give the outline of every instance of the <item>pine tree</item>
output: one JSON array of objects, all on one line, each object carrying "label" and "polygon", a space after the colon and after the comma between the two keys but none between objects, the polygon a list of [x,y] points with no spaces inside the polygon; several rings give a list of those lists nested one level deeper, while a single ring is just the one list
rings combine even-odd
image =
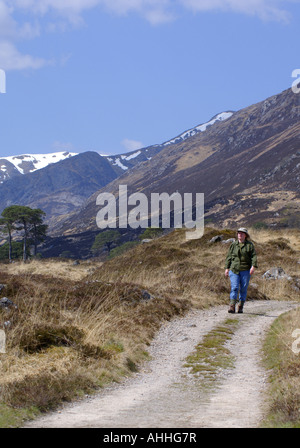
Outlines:
[{"label": "pine tree", "polygon": [[37,244],[45,238],[48,225],[43,224],[43,218],[46,214],[40,209],[32,209],[27,206],[13,205],[4,209],[2,213],[2,217],[0,220],[0,226],[4,226],[9,236],[9,260],[11,263],[11,243],[13,230],[19,231],[23,231],[23,261],[25,262],[27,258],[27,244],[30,236],[32,237],[35,248],[35,253],[36,255]]}]

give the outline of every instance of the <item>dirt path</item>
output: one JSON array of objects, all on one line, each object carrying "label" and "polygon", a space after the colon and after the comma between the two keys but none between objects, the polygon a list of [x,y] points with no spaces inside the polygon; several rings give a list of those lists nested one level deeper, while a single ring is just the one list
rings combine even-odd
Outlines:
[{"label": "dirt path", "polygon": [[[246,303],[244,314],[228,315],[226,305],[202,311],[193,311],[184,318],[176,319],[164,325],[149,350],[152,358],[138,374],[119,385],[112,386],[99,394],[76,403],[64,406],[61,410],[44,416],[32,422],[27,423],[26,427],[47,428],[69,427],[120,428],[161,428],[256,427],[263,416],[264,408],[264,394],[267,385],[266,381],[267,377],[260,363],[260,355],[261,343],[265,332],[276,317],[296,305],[287,302],[262,301]],[[234,369],[218,372],[219,380],[213,392],[203,391],[199,384],[183,365],[186,357],[209,331],[229,317],[242,321],[227,346],[236,359]]]}]

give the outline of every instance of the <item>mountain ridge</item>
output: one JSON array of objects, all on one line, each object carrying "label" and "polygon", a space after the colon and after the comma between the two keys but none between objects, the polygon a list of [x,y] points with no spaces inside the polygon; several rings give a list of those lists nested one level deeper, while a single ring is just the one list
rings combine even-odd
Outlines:
[{"label": "mountain ridge", "polygon": [[[134,150],[124,153],[112,155],[108,155],[97,153],[110,162],[117,174],[120,174],[136,165],[136,164],[150,159],[165,146],[185,140],[200,132],[204,131],[218,121],[222,121],[227,119],[235,112],[227,111],[214,115],[208,122],[200,124],[190,129],[183,132],[176,137],[166,141],[161,144],[156,144]],[[46,167],[54,163],[58,163],[68,158],[78,155],[79,153],[65,151],[59,152],[40,154],[24,154],[12,156],[0,157],[0,184],[7,180],[20,174],[24,175]],[[95,151],[83,151],[86,152],[97,152]]]},{"label": "mountain ridge", "polygon": [[[226,112],[215,115],[210,121],[183,132],[177,137],[162,144],[150,146],[118,155],[101,155],[97,152],[91,151],[80,153],[61,152],[46,154],[25,154],[18,156],[10,156],[0,159],[0,211],[6,207],[13,204],[25,205],[36,208],[42,208],[46,213],[46,220],[52,229],[52,222],[60,221],[69,213],[81,206],[90,195],[116,178],[122,176],[125,172],[150,160],[166,146],[171,145],[178,141],[186,140],[196,134],[204,131],[218,121],[224,120],[232,116],[232,112]],[[86,167],[84,159],[87,154],[93,154],[94,166]],[[78,159],[82,160],[82,168],[75,163]],[[65,175],[62,169],[66,170]],[[80,184],[80,192],[78,186]]]},{"label": "mountain ridge", "polygon": [[300,99],[290,88],[260,102],[237,111],[228,120],[218,122],[211,126],[204,132],[195,135],[186,140],[165,147],[149,161],[131,169],[91,196],[81,209],[54,230],[54,234],[66,234],[78,233],[76,222],[80,220],[82,231],[97,230],[95,217],[97,213],[96,200],[98,194],[105,191],[117,195],[119,184],[128,185],[128,193],[143,192],[148,198],[152,192],[172,194],[177,191],[195,193],[200,192],[205,194],[205,210],[207,219],[226,226],[248,224],[259,221],[264,221],[269,225],[291,225],[294,218],[297,225],[300,211],[299,206],[300,177],[299,173],[300,159]]}]

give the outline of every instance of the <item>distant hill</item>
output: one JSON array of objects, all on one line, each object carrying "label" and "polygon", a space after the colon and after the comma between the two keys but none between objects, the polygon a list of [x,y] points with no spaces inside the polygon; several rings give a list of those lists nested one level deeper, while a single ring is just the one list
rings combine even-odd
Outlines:
[{"label": "distant hill", "polygon": [[35,208],[40,208],[46,212],[49,221],[68,213],[83,204],[86,199],[98,189],[104,186],[118,176],[106,159],[95,152],[86,152],[71,157],[54,164],[47,165],[46,167],[20,176],[16,176],[0,185],[0,207],[1,211],[6,207],[13,204],[26,205]]}]

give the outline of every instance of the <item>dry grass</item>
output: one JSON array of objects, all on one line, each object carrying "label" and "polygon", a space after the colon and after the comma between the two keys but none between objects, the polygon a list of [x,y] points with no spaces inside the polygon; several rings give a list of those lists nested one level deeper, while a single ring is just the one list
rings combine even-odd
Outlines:
[{"label": "dry grass", "polygon": [[[8,320],[12,323],[6,330],[7,341],[6,354],[0,354],[0,370],[1,402],[12,407],[22,408],[35,406],[41,410],[53,408],[62,401],[72,399],[130,374],[147,355],[147,347],[163,321],[184,313],[192,307],[202,308],[228,302],[229,292],[229,280],[224,278],[224,261],[229,245],[221,243],[209,243],[212,236],[222,233],[226,239],[235,236],[235,232],[228,230],[216,230],[207,228],[203,237],[199,240],[186,241],[184,230],[178,230],[149,243],[138,246],[119,256],[102,264],[83,262],[78,265],[60,260],[36,261],[26,264],[0,265],[0,283],[6,285],[1,295],[9,298],[18,305],[18,310],[0,310],[0,324]],[[261,231],[252,234],[257,250],[260,267],[252,281],[255,285],[249,287],[248,298],[255,300],[270,298],[299,300],[299,292],[295,291],[293,281],[265,281],[261,276],[266,270],[275,265],[281,266],[290,275],[296,277],[298,267],[295,261],[299,259],[299,232],[265,234]]]},{"label": "dry grass", "polygon": [[[269,409],[268,414],[264,422],[264,426],[279,427],[295,427],[300,428],[300,346],[299,338],[300,324],[300,308],[279,317],[272,326],[270,330],[264,346],[266,367],[271,370],[269,394]],[[295,330],[299,330],[296,334]]]},{"label": "dry grass", "polygon": [[36,274],[58,278],[68,279],[72,281],[80,281],[93,270],[98,268],[103,264],[99,262],[100,263],[85,261],[75,265],[74,261],[54,259],[44,260],[32,260],[25,263],[25,264],[21,261],[17,261],[12,264],[1,264],[1,271],[13,274]]},{"label": "dry grass", "polygon": [[[175,314],[183,313],[188,306],[184,300],[179,302],[168,297],[146,301],[143,296],[141,288],[129,283],[111,283],[91,280],[77,281],[56,277],[54,273],[52,277],[27,273],[13,275],[2,272],[0,276],[0,283],[5,284],[4,295],[10,298],[18,306],[18,310],[0,310],[0,323],[10,320],[11,324],[6,330],[6,354],[1,354],[0,364],[1,402],[12,407],[30,408],[34,406],[41,410],[46,410],[54,407],[62,401],[69,400],[102,386],[111,381],[117,381],[137,369],[137,365],[147,356],[146,349],[163,319],[169,319]],[[74,279],[72,271],[69,275]]]},{"label": "dry grass", "polygon": [[285,229],[280,229],[269,231],[271,230],[265,229],[258,230],[251,227],[249,231],[252,239],[260,244],[263,244],[272,241],[277,241],[282,239],[285,240],[290,247],[298,252],[300,249],[300,230],[295,229],[291,230]]}]

